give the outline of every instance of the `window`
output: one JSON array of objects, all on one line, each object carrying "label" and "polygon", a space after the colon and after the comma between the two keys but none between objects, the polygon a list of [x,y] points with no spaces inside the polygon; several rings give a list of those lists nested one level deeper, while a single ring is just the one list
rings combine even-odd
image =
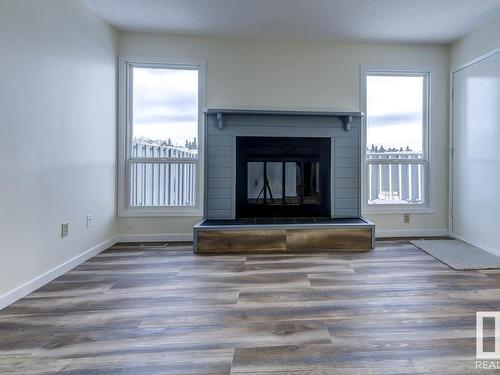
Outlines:
[{"label": "window", "polygon": [[123,112],[124,142],[122,149],[124,156],[120,209],[122,216],[133,216],[137,214],[141,216],[185,213],[195,215],[200,214],[200,149],[200,82],[200,65],[176,64],[141,63],[123,62],[124,108]]},{"label": "window", "polygon": [[427,139],[428,129],[429,72],[366,71],[364,76],[365,80],[365,96],[366,132],[365,141],[366,149],[365,168],[364,205],[367,210],[401,210],[406,212],[413,208],[425,208],[428,203],[428,143]]}]

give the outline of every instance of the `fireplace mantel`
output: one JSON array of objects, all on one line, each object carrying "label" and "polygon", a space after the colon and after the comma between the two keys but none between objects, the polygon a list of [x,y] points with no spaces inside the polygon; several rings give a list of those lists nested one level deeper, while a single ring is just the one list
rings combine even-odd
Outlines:
[{"label": "fireplace mantel", "polygon": [[362,112],[343,109],[327,108],[277,108],[279,107],[271,108],[245,107],[247,108],[209,108],[202,111],[207,115],[216,115],[218,123],[218,128],[222,129],[225,125],[224,119],[226,115],[281,115],[304,116],[338,117],[342,121],[345,131],[350,131],[352,121],[354,117],[361,117],[365,116]]},{"label": "fireplace mantel", "polygon": [[219,113],[226,114],[262,114],[291,115],[306,115],[329,116],[363,116],[363,112],[345,109],[333,108],[296,108],[274,107],[245,107],[241,108],[233,107],[223,107],[219,108],[206,108],[203,112],[207,114],[215,114]]},{"label": "fireplace mantel", "polygon": [[[211,108],[205,111],[205,122],[204,153],[205,157],[204,180],[204,217],[208,219],[236,219],[236,182],[237,139],[241,137],[297,137],[330,138],[331,150],[330,203],[331,218],[349,218],[361,216],[360,192],[362,113],[353,111],[289,109],[275,108],[259,109],[255,108]],[[347,132],[343,117],[351,117],[352,121]],[[222,129],[219,125],[220,115],[225,123]]]}]

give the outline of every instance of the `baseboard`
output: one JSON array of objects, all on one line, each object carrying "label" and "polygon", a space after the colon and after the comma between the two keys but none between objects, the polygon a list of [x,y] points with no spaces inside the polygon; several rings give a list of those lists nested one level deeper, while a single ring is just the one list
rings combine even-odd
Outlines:
[{"label": "baseboard", "polygon": [[94,256],[114,245],[117,242],[115,237],[103,242],[75,257],[59,265],[16,288],[0,296],[0,310],[22,298],[46,284],[67,272],[77,266]]},{"label": "baseboard", "polygon": [[399,237],[435,237],[448,236],[449,234],[448,229],[411,229],[389,230],[382,230],[376,229],[376,238]]},{"label": "baseboard", "polygon": [[185,241],[193,241],[193,234],[125,234],[116,236],[117,242],[145,242],[180,241],[184,242]]},{"label": "baseboard", "polygon": [[494,249],[483,245],[476,242],[467,240],[453,233],[449,233],[451,234],[449,235],[455,239],[460,240],[469,244],[477,247],[484,250],[500,256],[500,250]]}]

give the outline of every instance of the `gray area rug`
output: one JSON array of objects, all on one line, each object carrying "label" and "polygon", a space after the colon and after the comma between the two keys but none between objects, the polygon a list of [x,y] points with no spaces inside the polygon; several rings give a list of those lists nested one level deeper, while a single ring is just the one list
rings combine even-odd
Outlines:
[{"label": "gray area rug", "polygon": [[500,268],[500,256],[488,251],[458,240],[421,240],[409,241],[414,245],[448,266],[456,270],[467,270],[490,269],[495,269]]}]

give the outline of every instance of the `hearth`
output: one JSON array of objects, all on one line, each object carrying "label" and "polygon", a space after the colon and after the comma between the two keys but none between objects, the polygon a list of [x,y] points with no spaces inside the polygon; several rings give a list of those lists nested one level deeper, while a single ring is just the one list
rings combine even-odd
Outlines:
[{"label": "hearth", "polygon": [[270,217],[274,218],[287,217],[330,217],[330,182],[331,138],[283,137],[236,137],[236,218]]}]

